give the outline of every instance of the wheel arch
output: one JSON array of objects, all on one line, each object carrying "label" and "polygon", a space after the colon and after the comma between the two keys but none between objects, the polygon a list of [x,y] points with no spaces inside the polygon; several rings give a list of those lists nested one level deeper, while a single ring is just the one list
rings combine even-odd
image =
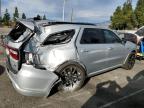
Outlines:
[{"label": "wheel arch", "polygon": [[123,64],[125,64],[130,54],[135,53],[136,53],[136,50],[134,50],[130,51],[130,52],[125,59]]},{"label": "wheel arch", "polygon": [[68,61],[67,61],[61,64],[55,69],[55,73],[57,73],[58,74],[60,70],[66,66],[71,65],[77,65],[81,67],[84,71],[84,72],[87,77],[87,70],[85,66],[85,65],[80,62],[72,60]]}]

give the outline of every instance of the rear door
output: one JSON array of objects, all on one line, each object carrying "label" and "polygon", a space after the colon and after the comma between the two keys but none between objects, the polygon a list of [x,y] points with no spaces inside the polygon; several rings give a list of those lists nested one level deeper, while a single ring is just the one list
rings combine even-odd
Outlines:
[{"label": "rear door", "polygon": [[81,31],[79,35],[80,35],[77,40],[76,44],[79,56],[80,61],[85,65],[87,70],[88,74],[90,74],[94,72],[99,71],[103,69],[107,68],[107,59],[106,57],[107,53],[107,49],[108,47],[106,43],[105,45],[104,39],[104,35],[102,30],[97,28],[84,28],[86,29],[81,29]]},{"label": "rear door", "polygon": [[105,43],[110,47],[106,50],[108,50],[107,57],[107,61],[108,61],[107,65],[108,67],[112,67],[114,66],[123,64],[124,61],[128,54],[128,50],[125,46],[117,35],[113,32],[111,30],[103,29],[104,34],[105,38]]}]

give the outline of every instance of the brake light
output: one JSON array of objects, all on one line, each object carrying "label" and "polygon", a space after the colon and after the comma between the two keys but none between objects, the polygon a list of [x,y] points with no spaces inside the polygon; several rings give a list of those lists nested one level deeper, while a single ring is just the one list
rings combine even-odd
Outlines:
[{"label": "brake light", "polygon": [[6,54],[11,56],[13,59],[18,60],[19,60],[19,54],[17,49],[14,49],[7,46],[6,49]]},{"label": "brake light", "polygon": [[15,50],[9,49],[9,53],[12,58],[16,60],[19,60],[19,56],[17,51]]}]

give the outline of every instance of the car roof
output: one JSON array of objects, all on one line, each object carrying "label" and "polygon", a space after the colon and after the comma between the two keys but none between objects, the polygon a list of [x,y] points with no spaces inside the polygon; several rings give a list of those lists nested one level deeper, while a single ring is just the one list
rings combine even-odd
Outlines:
[{"label": "car roof", "polygon": [[87,27],[85,26],[89,27],[91,26],[92,27],[96,27],[96,24],[91,23],[77,22],[64,22],[60,21],[46,20],[41,20],[39,21],[35,21],[36,25],[43,27],[45,27],[55,25],[68,25],[77,26],[81,27],[79,26],[83,27]]},{"label": "car roof", "polygon": [[97,25],[93,23],[83,22],[69,22],[63,21],[49,20],[42,20],[35,18],[31,18],[27,19],[16,19],[19,21],[32,22],[38,25],[45,26],[53,25],[62,24],[66,24],[79,25],[91,25],[95,26]]},{"label": "car roof", "polygon": [[96,28],[103,29],[107,29],[109,28],[104,28],[100,27],[93,23],[79,22],[65,22],[61,21],[49,20],[42,20],[31,18],[27,19],[18,19],[18,22],[20,22],[29,28],[33,30],[36,28],[42,27],[46,27],[54,25],[59,25],[68,26],[66,25],[71,26],[76,26],[74,27],[78,26],[76,27],[87,28]]}]

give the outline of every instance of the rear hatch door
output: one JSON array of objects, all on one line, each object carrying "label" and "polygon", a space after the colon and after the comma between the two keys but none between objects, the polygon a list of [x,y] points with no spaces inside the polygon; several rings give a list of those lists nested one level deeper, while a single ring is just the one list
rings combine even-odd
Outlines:
[{"label": "rear hatch door", "polygon": [[8,35],[6,41],[6,46],[7,62],[9,64],[7,64],[10,69],[13,73],[17,73],[20,68],[21,68],[21,63],[22,65],[24,55],[23,50],[23,49],[28,42],[31,36],[32,37],[34,34],[34,24],[32,22],[28,21],[17,21],[16,25],[15,26]]}]

